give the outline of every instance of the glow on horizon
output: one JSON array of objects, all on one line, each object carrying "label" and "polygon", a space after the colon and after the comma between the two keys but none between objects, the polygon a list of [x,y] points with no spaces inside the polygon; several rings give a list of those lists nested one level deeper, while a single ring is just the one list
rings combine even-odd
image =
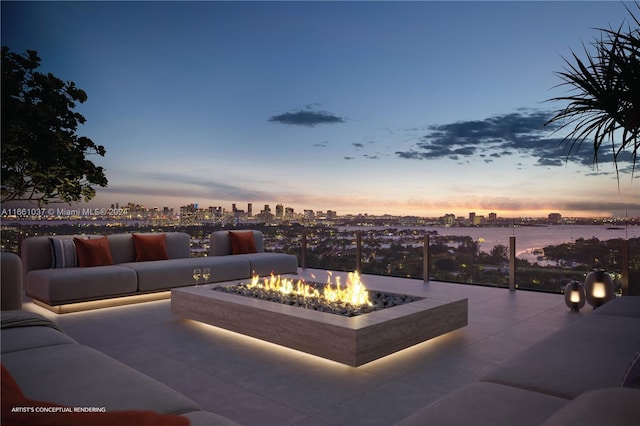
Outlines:
[{"label": "glow on horizon", "polygon": [[621,2],[609,2],[148,2],[2,2],[2,43],[16,52],[35,49],[42,58],[41,70],[72,81],[88,93],[89,101],[77,108],[88,120],[78,131],[106,148],[107,156],[90,158],[105,168],[109,184],[89,204],[97,207],[134,202],[148,207],[215,206],[261,209],[265,204],[336,213],[432,217],[497,213],[499,217],[544,217],[555,211],[568,217],[640,217],[640,175],[631,176],[629,157],[622,160],[619,181],[605,151],[597,168],[592,166],[589,142],[566,162],[551,129],[540,128],[545,116],[562,106],[543,103],[560,92],[556,73],[572,49],[578,53],[599,34],[592,28],[618,26],[629,16]]}]

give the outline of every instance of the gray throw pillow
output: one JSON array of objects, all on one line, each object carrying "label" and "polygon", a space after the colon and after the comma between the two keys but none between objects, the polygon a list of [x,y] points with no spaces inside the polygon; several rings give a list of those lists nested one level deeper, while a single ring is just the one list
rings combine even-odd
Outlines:
[{"label": "gray throw pillow", "polygon": [[51,268],[58,268],[77,267],[78,265],[76,250],[76,247],[73,239],[69,238],[68,239],[62,238],[50,238],[49,239],[51,245],[52,261]]}]

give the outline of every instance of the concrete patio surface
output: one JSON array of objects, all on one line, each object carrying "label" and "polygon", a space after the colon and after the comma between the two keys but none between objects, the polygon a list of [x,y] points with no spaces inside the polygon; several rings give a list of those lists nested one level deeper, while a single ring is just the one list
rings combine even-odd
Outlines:
[{"label": "concrete patio surface", "polygon": [[[245,425],[390,425],[408,416],[427,404],[463,385],[475,381],[503,361],[570,323],[591,313],[590,306],[577,313],[566,308],[563,295],[522,291],[510,292],[506,289],[378,276],[362,275],[363,282],[379,288],[412,285],[428,297],[468,298],[468,326],[358,367],[352,367],[173,315],[169,299],[131,305],[58,315],[27,302],[22,309],[35,311],[57,322],[65,332],[81,343],[92,347],[166,384],[193,399],[205,409],[218,413]],[[298,272],[306,279],[324,280],[327,271],[307,269]]]}]

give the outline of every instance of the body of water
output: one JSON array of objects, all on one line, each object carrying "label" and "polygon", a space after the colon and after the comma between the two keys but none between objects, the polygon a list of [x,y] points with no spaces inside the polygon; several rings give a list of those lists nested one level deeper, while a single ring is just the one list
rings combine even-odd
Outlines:
[{"label": "body of water", "polygon": [[[600,240],[640,238],[640,227],[636,226],[612,229],[606,226],[598,225],[550,225],[546,226],[487,227],[389,227],[394,229],[413,230],[419,230],[425,233],[434,232],[442,236],[469,236],[475,241],[479,242],[481,251],[489,252],[498,244],[509,246],[509,240],[511,236],[516,236],[516,256],[534,261],[537,256],[533,253],[546,246],[572,242],[580,238],[587,239],[596,238]],[[348,226],[338,229],[348,231],[379,229],[388,229],[384,227],[364,227]]]}]

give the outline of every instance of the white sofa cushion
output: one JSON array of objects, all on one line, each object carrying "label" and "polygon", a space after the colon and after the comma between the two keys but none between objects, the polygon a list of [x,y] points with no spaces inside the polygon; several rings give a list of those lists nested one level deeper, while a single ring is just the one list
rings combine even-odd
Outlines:
[{"label": "white sofa cushion", "polygon": [[76,341],[61,331],[56,324],[40,315],[32,312],[19,310],[7,310],[1,312],[1,351],[3,355],[7,353],[48,346],[67,344],[75,344]]},{"label": "white sofa cushion", "polygon": [[11,310],[2,313],[1,339],[2,343],[2,363],[27,398],[72,406],[105,408],[108,412],[127,410],[149,410],[164,414],[178,414],[187,417],[193,426],[238,425],[232,421],[214,413],[201,411],[201,407],[188,398],[163,384],[91,348],[81,345],[58,329],[54,323],[38,314],[26,311]]},{"label": "white sofa cushion", "polygon": [[517,388],[491,383],[478,382],[464,386],[436,401],[396,424],[400,426],[422,426],[426,425],[449,426],[471,425],[476,426],[537,426],[566,404],[568,400],[548,395]]},{"label": "white sofa cushion", "polygon": [[604,425],[627,426],[637,426],[640,422],[640,390],[625,388],[606,388],[588,392],[576,398],[544,422],[541,426],[600,426]]},{"label": "white sofa cushion", "polygon": [[117,265],[77,268],[41,269],[28,272],[26,278],[26,291],[27,295],[51,305],[96,299],[135,293],[137,289],[137,277],[134,270]]},{"label": "white sofa cushion", "polygon": [[606,315],[628,317],[640,319],[640,296],[627,296],[618,298],[606,303],[593,311],[592,315]]},{"label": "white sofa cushion", "polygon": [[631,360],[640,347],[640,319],[608,315],[591,315],[564,328],[509,360],[485,376],[483,380],[516,386],[569,398],[574,398],[585,392],[605,387],[619,386]]},{"label": "white sofa cushion", "polygon": [[26,350],[2,355],[2,362],[27,398],[73,406],[105,407],[107,411],[135,410],[150,410],[165,414],[178,414],[201,409],[198,405],[184,396],[162,384],[89,347],[77,344],[65,344]]}]

